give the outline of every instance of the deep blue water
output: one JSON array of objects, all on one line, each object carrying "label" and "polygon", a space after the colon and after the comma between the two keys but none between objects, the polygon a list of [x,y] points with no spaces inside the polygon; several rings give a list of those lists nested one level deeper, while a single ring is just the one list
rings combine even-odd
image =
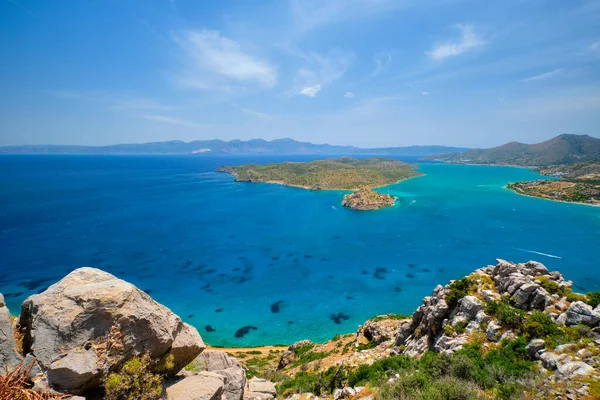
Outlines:
[{"label": "deep blue water", "polygon": [[[327,191],[317,192],[266,184],[235,183],[230,175],[212,172],[217,165],[288,160],[308,160],[316,157],[112,156],[1,156],[0,161],[0,289],[14,315],[25,296],[40,291],[75,268],[84,265],[101,268],[139,286],[197,328],[209,344],[230,346],[288,343],[301,339],[325,340],[340,332],[350,332],[370,316],[385,313],[411,313],[436,285],[464,275],[499,258],[517,261],[538,260],[572,278],[580,291],[600,290],[600,208],[554,202],[521,196],[502,188],[509,181],[539,178],[533,171],[515,168],[420,164],[425,175],[380,190],[402,197],[395,207],[373,212],[353,212],[340,207],[342,192]],[[257,327],[241,339],[233,336],[242,326]],[[335,321],[330,316],[340,313],[349,318]],[[216,329],[207,333],[205,325]]]}]

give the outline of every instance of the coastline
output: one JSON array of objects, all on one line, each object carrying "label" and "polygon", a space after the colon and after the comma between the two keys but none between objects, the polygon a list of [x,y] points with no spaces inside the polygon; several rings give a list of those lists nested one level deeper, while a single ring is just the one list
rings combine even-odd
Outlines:
[{"label": "coastline", "polygon": [[568,204],[576,204],[594,207],[600,207],[600,203],[596,204],[587,203],[561,200],[548,198],[544,197],[531,195],[521,192],[516,191],[512,189],[508,188],[508,184],[503,187],[503,188],[516,194],[519,195],[527,197],[539,199],[556,202]]},{"label": "coastline", "polygon": [[[307,190],[312,191],[333,191],[350,192],[354,192],[360,190],[360,188],[347,189],[343,188],[338,188],[314,189],[308,186],[301,185],[291,184],[281,181],[250,181],[238,180],[238,176],[235,172],[225,171],[217,171],[220,172],[225,172],[231,175],[235,178],[235,182],[258,183],[274,184],[289,187],[293,187]],[[425,174],[419,171],[419,175],[409,177],[399,180],[395,182],[379,186],[364,186],[370,189],[379,189],[390,186],[395,185],[401,182],[411,179],[425,176]]]}]

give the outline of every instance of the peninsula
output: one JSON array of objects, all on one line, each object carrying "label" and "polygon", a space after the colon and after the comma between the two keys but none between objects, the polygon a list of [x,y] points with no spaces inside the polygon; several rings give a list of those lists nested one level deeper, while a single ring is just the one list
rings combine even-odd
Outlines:
[{"label": "peninsula", "polygon": [[582,203],[596,205],[600,205],[600,162],[596,161],[587,161],[578,163],[560,165],[552,167],[542,168],[538,170],[542,175],[549,176],[560,177],[560,180],[541,180],[511,183],[506,187],[520,194],[548,199],[557,201]]},{"label": "peninsula", "polygon": [[378,157],[358,159],[347,157],[343,157],[307,162],[287,162],[261,165],[257,164],[249,164],[238,166],[225,166],[217,168],[217,172],[226,172],[232,174],[238,182],[260,182],[278,184],[313,190],[345,190],[357,192],[346,196],[342,204],[356,210],[373,210],[393,205],[395,200],[392,196],[379,194],[371,189],[396,183],[422,174],[416,171],[414,166],[397,160]]}]

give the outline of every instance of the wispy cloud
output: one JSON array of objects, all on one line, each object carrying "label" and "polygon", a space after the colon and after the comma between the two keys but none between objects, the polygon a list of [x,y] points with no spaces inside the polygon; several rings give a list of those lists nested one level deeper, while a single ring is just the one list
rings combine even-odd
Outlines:
[{"label": "wispy cloud", "polygon": [[303,66],[296,74],[292,88],[287,91],[288,95],[302,94],[313,97],[325,86],[341,78],[351,64],[353,57],[351,53],[340,51],[332,51],[326,55],[315,53],[304,53],[297,49],[287,49],[286,51],[302,60]]},{"label": "wispy cloud", "polygon": [[272,119],[273,116],[271,114],[260,112],[253,110],[245,108],[242,108],[239,110],[246,114],[265,120]]},{"label": "wispy cloud", "polygon": [[376,67],[371,76],[372,77],[374,77],[386,70],[391,63],[392,59],[392,56],[388,53],[381,53],[376,55],[375,55],[373,59],[376,64]]},{"label": "wispy cloud", "polygon": [[328,25],[338,23],[345,21],[371,17],[385,12],[389,12],[405,6],[406,1],[400,0],[289,0],[292,23],[297,31],[304,32],[312,30]]},{"label": "wispy cloud", "polygon": [[591,44],[588,48],[593,51],[600,51],[600,40]]},{"label": "wispy cloud", "polygon": [[354,93],[350,92],[345,92],[344,97],[347,98],[353,98],[355,97]]},{"label": "wispy cloud", "polygon": [[160,122],[178,125],[186,126],[191,127],[195,127],[199,126],[197,123],[187,120],[175,117],[168,116],[162,115],[139,115],[138,117],[143,119]]},{"label": "wispy cloud", "polygon": [[178,81],[182,84],[187,86],[201,89],[231,91],[237,88],[243,88],[247,85],[255,85],[262,88],[272,88],[277,82],[277,69],[269,62],[252,55],[245,51],[239,43],[221,35],[218,31],[203,30],[197,32],[191,31],[185,32],[174,39],[183,50],[187,63],[184,69],[178,76]]},{"label": "wispy cloud", "polygon": [[556,75],[561,73],[564,69],[560,68],[552,71],[540,74],[526,78],[521,81],[526,82],[542,80],[544,80],[550,78]]},{"label": "wispy cloud", "polygon": [[486,43],[482,39],[477,36],[472,25],[457,25],[457,27],[460,31],[461,35],[458,41],[449,41],[437,45],[432,48],[432,50],[425,52],[429,57],[435,60],[443,60],[449,57],[460,55],[480,47]]},{"label": "wispy cloud", "polygon": [[423,94],[421,95],[426,96],[430,94],[430,93],[426,91],[425,91],[421,93]]},{"label": "wispy cloud", "polygon": [[180,110],[183,108],[164,104],[152,99],[142,98],[133,98],[135,99],[119,100],[114,102],[114,108],[121,110],[145,110],[168,111]]},{"label": "wispy cloud", "polygon": [[310,97],[316,97],[320,90],[321,90],[321,86],[320,84],[316,84],[316,85],[304,87],[300,92],[300,94]]}]

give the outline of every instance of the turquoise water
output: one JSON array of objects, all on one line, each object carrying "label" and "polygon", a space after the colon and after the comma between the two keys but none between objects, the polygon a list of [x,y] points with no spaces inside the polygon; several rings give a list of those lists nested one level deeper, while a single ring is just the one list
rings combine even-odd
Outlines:
[{"label": "turquoise water", "polygon": [[[340,207],[343,192],[315,192],[266,184],[235,183],[230,175],[212,172],[217,165],[311,159],[315,157],[250,157],[2,156],[0,162],[0,287],[13,313],[18,313],[20,302],[29,294],[39,292],[79,265],[99,267],[137,285],[199,329],[204,339],[212,345],[240,346],[291,342],[306,338],[322,342],[338,333],[354,331],[365,319],[381,313],[411,313],[437,284],[462,276],[499,258],[520,262],[534,259],[564,273],[581,291],[600,290],[600,208],[561,203],[520,196],[502,188],[510,181],[540,178],[537,173],[521,168],[419,164],[425,175],[379,190],[401,197],[395,207],[373,212],[354,212]],[[244,336],[235,331],[250,325]]]}]

